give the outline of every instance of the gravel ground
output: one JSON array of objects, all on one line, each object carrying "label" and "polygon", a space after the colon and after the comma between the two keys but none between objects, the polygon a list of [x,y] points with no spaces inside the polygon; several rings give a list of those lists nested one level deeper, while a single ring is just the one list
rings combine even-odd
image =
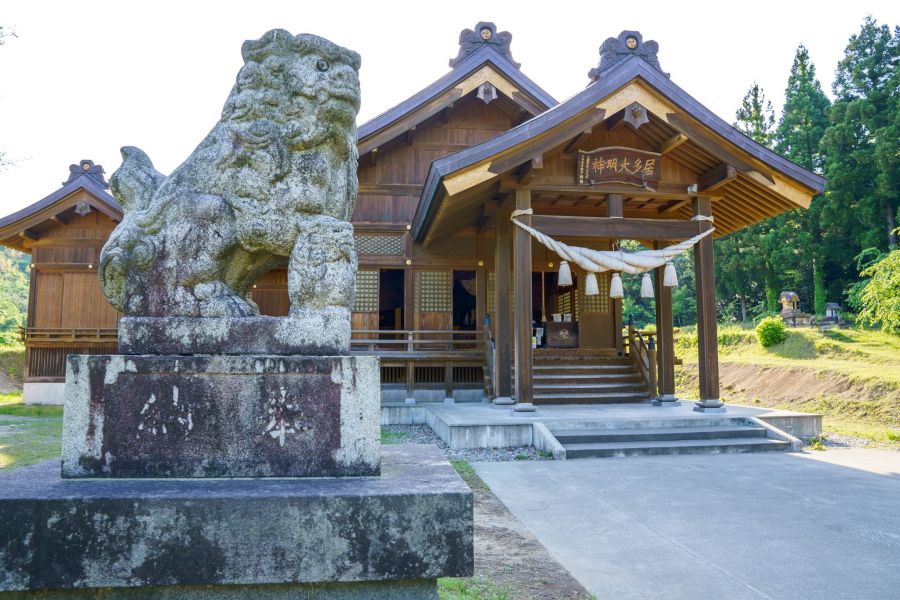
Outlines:
[{"label": "gravel ground", "polygon": [[876,444],[870,440],[851,436],[837,434],[830,432],[824,432],[819,438],[810,438],[804,440],[804,445],[808,447],[817,439],[821,441],[822,446],[829,448],[860,448],[871,447]]},{"label": "gravel ground", "polygon": [[448,458],[452,460],[464,460],[472,462],[490,462],[520,460],[547,460],[551,458],[532,447],[505,448],[449,449],[446,443],[442,440],[426,425],[384,425],[381,430],[403,435],[392,442],[395,443],[435,444],[444,451]]}]

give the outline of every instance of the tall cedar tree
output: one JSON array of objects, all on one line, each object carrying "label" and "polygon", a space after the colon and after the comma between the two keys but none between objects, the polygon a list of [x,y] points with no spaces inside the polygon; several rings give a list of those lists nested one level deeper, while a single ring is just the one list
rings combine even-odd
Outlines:
[{"label": "tall cedar tree", "polygon": [[888,249],[897,245],[895,229],[899,202],[897,186],[900,181],[900,29],[878,24],[872,17],[866,17],[859,33],[850,38],[842,60],[838,64],[833,90],[835,99],[830,115],[830,122],[822,141],[828,187],[821,211],[820,224],[826,283],[830,294],[837,296],[856,280],[854,257],[867,248]]},{"label": "tall cedar tree", "polygon": [[[786,88],[782,115],[775,133],[775,151],[805,168],[821,174],[825,158],[821,151],[821,141],[827,127],[830,102],[816,77],[815,65],[811,63],[807,49],[801,44],[797,49]],[[765,246],[776,248],[777,255],[772,261],[786,265],[783,282],[784,286],[797,291],[802,299],[809,298],[811,290],[815,314],[822,314],[828,298],[824,283],[822,236],[818,226],[823,198],[817,195],[812,201],[808,210],[798,209],[776,218],[777,222]]]},{"label": "tall cedar tree", "polygon": [[[762,243],[766,228],[764,223],[753,225],[724,237],[714,245],[717,269],[717,290],[719,298],[725,303],[725,318],[738,318],[743,321],[747,320],[751,310],[758,312],[759,307],[773,311],[777,309],[778,290],[774,272]],[[736,113],[735,128],[761,144],[771,148],[774,139],[775,117],[771,102],[767,100],[761,87],[754,82]]]}]

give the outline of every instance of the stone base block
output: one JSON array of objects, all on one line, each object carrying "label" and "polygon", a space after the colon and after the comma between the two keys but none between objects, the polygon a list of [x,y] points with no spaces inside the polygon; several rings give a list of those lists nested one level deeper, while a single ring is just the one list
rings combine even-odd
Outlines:
[{"label": "stone base block", "polygon": [[165,356],[69,355],[62,451],[62,477],[285,477],[378,475],[380,459],[380,378],[378,357],[230,356]]},{"label": "stone base block", "polygon": [[350,329],[350,312],[340,308],[318,311],[306,311],[291,317],[196,318],[186,317],[123,317],[119,323],[119,352],[123,354],[156,354],[167,355],[190,354],[233,355],[349,355]]},{"label": "stone base block", "polygon": [[[445,576],[470,576],[473,571],[473,495],[437,448],[417,444],[384,447],[381,478],[162,480],[62,480],[53,462],[0,473],[0,592],[40,591],[44,598],[309,598],[433,598],[433,579]],[[185,588],[169,588],[167,593],[151,596],[154,586],[214,586],[187,594]],[[372,582],[397,582],[382,596]],[[404,584],[413,592],[425,590],[422,596],[401,595]],[[290,593],[298,589],[318,591],[310,596]],[[66,595],[56,590],[84,590],[81,595]],[[254,588],[237,586],[262,586],[263,595],[251,595]],[[294,584],[337,584],[346,586],[300,586]],[[117,588],[114,596],[97,588]],[[129,594],[125,589],[146,592]]]},{"label": "stone base block", "polygon": [[40,592],[0,592],[0,597],[4,600],[111,600],[374,600],[439,600],[436,579],[399,581],[310,584],[228,585],[204,586],[155,586],[135,588],[102,588],[55,590],[44,590]]}]

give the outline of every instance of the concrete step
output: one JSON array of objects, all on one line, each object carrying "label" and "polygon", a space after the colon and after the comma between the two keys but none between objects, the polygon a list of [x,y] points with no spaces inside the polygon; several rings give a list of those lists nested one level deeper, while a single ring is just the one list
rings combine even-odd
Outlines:
[{"label": "concrete step", "polygon": [[636,428],[628,429],[586,430],[562,430],[553,432],[555,437],[563,444],[583,444],[625,442],[691,440],[732,439],[766,438],[766,429],[761,427],[739,426],[714,426],[707,427]]},{"label": "concrete step", "polygon": [[663,455],[709,453],[743,453],[773,451],[787,451],[791,445],[786,442],[764,438],[726,439],[691,440],[649,441],[570,444],[564,444],[567,459],[599,457],[617,457],[647,455]]},{"label": "concrete step", "polygon": [[589,365],[591,364],[556,364],[552,365],[544,364],[533,364],[533,373],[560,372],[585,373],[586,372],[608,373],[631,372],[635,371],[636,367],[632,364],[613,365],[605,364]]},{"label": "concrete step", "polygon": [[635,391],[640,391],[645,388],[642,382],[618,381],[608,381],[599,383],[595,382],[589,383],[567,383],[563,384],[555,383],[535,382],[533,387],[536,394],[538,390],[550,392],[563,390],[567,393],[574,391],[582,392],[597,391],[595,392],[628,390]]},{"label": "concrete step", "polygon": [[634,381],[639,382],[643,380],[639,372],[617,373],[580,373],[572,374],[544,373],[540,372],[533,375],[533,381],[537,384],[538,382],[545,383],[551,382],[562,383],[589,383],[593,382],[600,383],[610,381],[615,382]]},{"label": "concrete step", "polygon": [[560,393],[535,393],[532,401],[536,404],[559,404],[592,403],[619,403],[642,402],[649,400],[646,392],[618,392],[596,393],[573,393],[564,392]]}]

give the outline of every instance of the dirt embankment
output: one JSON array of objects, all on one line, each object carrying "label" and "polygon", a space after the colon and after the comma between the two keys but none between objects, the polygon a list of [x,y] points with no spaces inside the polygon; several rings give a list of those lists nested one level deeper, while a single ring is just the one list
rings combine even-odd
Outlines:
[{"label": "dirt embankment", "polygon": [[[828,415],[857,418],[874,424],[893,426],[900,426],[900,390],[884,384],[854,381],[845,375],[833,372],[818,372],[812,369],[800,367],[793,368],[722,362],[719,367],[721,391],[724,400],[731,402],[822,413]],[[687,363],[684,367],[684,378],[679,382],[682,389],[694,389],[697,381],[697,364]]]},{"label": "dirt embankment", "polygon": [[0,348],[0,394],[4,394],[22,391],[24,360],[24,349],[20,348],[5,348]]},{"label": "dirt embankment", "polygon": [[502,502],[483,484],[474,486],[475,540],[475,576],[509,587],[510,600],[559,600],[588,598],[589,594],[549,553],[531,532],[511,514]]}]

